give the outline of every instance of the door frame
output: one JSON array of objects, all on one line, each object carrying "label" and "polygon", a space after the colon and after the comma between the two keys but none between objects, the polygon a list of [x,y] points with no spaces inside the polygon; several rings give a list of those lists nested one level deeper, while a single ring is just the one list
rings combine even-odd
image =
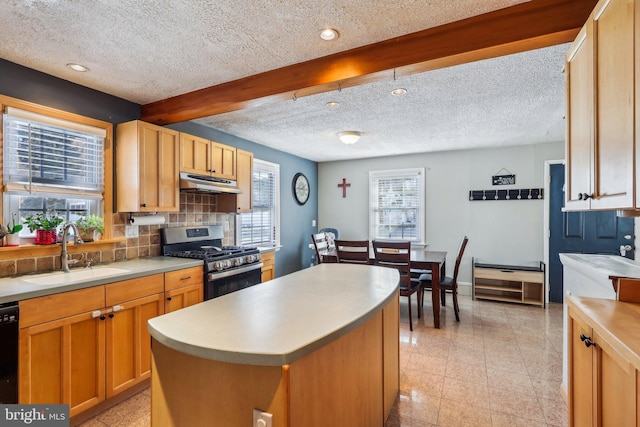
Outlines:
[{"label": "door frame", "polygon": [[550,289],[549,276],[549,250],[550,228],[550,166],[553,164],[562,164],[566,166],[566,160],[544,160],[544,193],[545,197],[543,199],[544,204],[543,233],[543,259],[545,263],[545,304],[549,304],[549,293]]}]

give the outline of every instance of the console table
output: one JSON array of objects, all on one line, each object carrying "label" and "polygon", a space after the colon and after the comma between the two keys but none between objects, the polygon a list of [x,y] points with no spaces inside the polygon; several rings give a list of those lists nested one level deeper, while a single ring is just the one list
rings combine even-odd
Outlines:
[{"label": "console table", "polygon": [[481,263],[477,263],[474,258],[473,267],[472,298],[537,305],[545,308],[545,265],[542,261],[537,266],[521,266]]}]

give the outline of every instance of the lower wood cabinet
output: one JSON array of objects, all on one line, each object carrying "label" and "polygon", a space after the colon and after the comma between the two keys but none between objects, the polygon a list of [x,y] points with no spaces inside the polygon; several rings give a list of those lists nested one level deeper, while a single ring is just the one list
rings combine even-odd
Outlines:
[{"label": "lower wood cabinet", "polygon": [[[129,280],[20,301],[19,372],[19,404],[50,404],[69,403],[72,417],[149,378],[151,374],[151,341],[147,326],[148,320],[159,315],[202,301],[203,291],[203,267],[194,268],[152,275]],[[172,298],[167,305],[166,295]],[[165,278],[169,286],[165,290]]]},{"label": "lower wood cabinet", "polygon": [[570,305],[568,322],[569,346],[568,352],[569,356],[569,425],[577,427],[594,426],[613,426],[617,427],[636,426],[639,394],[637,389],[640,385],[637,379],[639,373],[627,356],[628,350],[619,342],[594,329],[599,320],[591,318],[578,308]]},{"label": "lower wood cabinet", "polygon": [[203,301],[204,297],[204,280],[202,267],[194,267],[192,268],[165,273],[165,291],[164,295],[165,313],[167,313],[196,304]]},{"label": "lower wood cabinet", "polygon": [[275,277],[275,252],[266,252],[261,254],[261,261],[263,265],[261,272],[262,274],[261,281],[264,282],[271,280]]}]

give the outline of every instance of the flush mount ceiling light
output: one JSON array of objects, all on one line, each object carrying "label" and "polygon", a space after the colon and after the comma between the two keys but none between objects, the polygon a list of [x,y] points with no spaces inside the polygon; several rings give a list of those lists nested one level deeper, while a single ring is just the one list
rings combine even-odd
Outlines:
[{"label": "flush mount ceiling light", "polygon": [[68,63],[67,66],[68,67],[76,71],[81,72],[86,72],[90,70],[86,67],[82,65],[73,63]]},{"label": "flush mount ceiling light", "polygon": [[339,132],[337,135],[342,142],[349,145],[356,143],[360,138],[361,137],[361,133],[356,131],[342,131],[344,132]]},{"label": "flush mount ceiling light", "polygon": [[336,39],[340,36],[337,30],[330,28],[326,28],[322,30],[321,29],[320,36],[321,38],[326,41],[331,41]]},{"label": "flush mount ceiling light", "polygon": [[334,108],[339,106],[339,103],[335,101],[329,101],[331,102],[327,102],[326,105],[328,107]]},{"label": "flush mount ceiling light", "polygon": [[392,95],[397,96],[405,95],[407,92],[407,90],[403,88],[398,88],[391,91],[391,93]]}]

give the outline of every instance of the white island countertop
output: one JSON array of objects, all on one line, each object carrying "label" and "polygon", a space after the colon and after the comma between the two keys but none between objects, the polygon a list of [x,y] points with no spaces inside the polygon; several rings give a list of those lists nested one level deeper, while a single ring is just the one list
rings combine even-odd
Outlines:
[{"label": "white island countertop", "polygon": [[397,270],[382,267],[344,264],[321,264],[282,277],[149,320],[149,330],[153,338],[172,349],[194,356],[218,361],[242,364],[274,366],[287,365],[335,340],[362,325],[396,297],[400,279]]},{"label": "white island countertop", "polygon": [[[560,256],[561,261],[565,268],[569,268],[577,273],[587,277],[589,279],[581,278],[580,289],[572,289],[570,282],[568,289],[573,295],[608,298],[615,298],[615,292],[610,278],[614,277],[640,278],[640,264],[627,258],[615,255],[562,253]],[[591,293],[587,288],[591,286]]]}]

